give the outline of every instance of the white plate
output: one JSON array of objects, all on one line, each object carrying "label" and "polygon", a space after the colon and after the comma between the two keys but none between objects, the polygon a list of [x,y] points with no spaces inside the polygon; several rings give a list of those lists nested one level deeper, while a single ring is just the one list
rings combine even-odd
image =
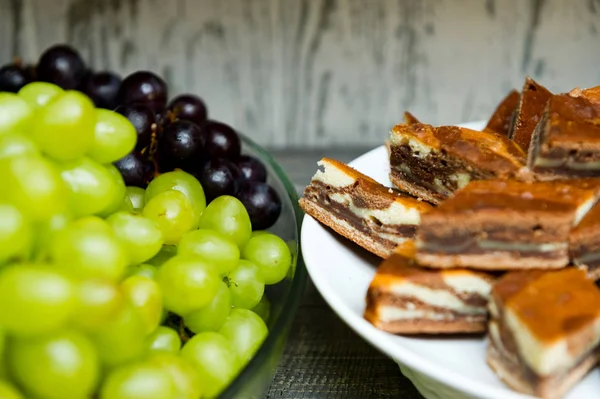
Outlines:
[{"label": "white plate", "polygon": [[[347,324],[367,341],[397,362],[404,373],[427,399],[479,398],[484,399],[524,399],[533,397],[514,392],[505,386],[486,365],[485,358],[486,343],[484,339],[470,338],[413,338],[392,335],[379,330],[363,319],[366,292],[380,260],[321,225],[309,216],[305,216],[301,235],[302,251],[305,263],[315,285],[327,302]],[[391,185],[388,176],[389,167],[385,148],[381,146],[350,162],[353,167],[387,186]],[[588,399],[600,397],[600,369],[596,368],[563,399]],[[462,125],[477,129],[484,127],[482,121]]]}]

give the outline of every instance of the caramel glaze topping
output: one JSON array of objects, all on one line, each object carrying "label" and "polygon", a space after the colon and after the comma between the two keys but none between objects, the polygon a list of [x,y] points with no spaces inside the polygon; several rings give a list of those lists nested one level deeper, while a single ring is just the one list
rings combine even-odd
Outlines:
[{"label": "caramel glaze topping", "polygon": [[544,272],[540,271],[525,271],[508,273],[495,284],[492,290],[492,297],[495,303],[503,310],[510,309],[529,330],[535,336],[541,341],[550,342],[563,338],[577,332],[595,322],[600,316],[600,291],[586,275],[584,271],[573,268],[567,268],[557,271]]},{"label": "caramel glaze topping", "polygon": [[575,97],[565,94],[553,95],[548,102],[547,112],[549,113],[549,125],[543,145],[550,145],[563,142],[580,144],[584,142],[586,146],[591,145],[600,145],[600,103],[593,103],[583,96]]},{"label": "caramel glaze topping", "polygon": [[387,209],[393,202],[397,202],[407,207],[415,208],[420,212],[428,212],[433,206],[430,204],[394,189],[384,186],[373,179],[361,173],[349,166],[339,161],[327,158],[323,158],[321,161],[330,167],[334,167],[355,180],[354,184],[337,190],[333,189],[331,190],[341,193],[348,193],[352,195],[353,202],[356,207],[368,209]]},{"label": "caramel glaze topping", "polygon": [[573,237],[577,237],[581,235],[585,235],[589,234],[588,229],[595,229],[600,227],[600,203],[598,203],[588,212],[576,227],[572,230],[571,235]]},{"label": "caramel glaze topping", "polygon": [[515,125],[510,138],[516,142],[526,153],[529,148],[532,134],[546,107],[547,102],[552,95],[552,93],[529,77],[527,77],[521,92],[520,101],[515,122]]},{"label": "caramel glaze topping", "polygon": [[404,114],[404,119],[405,123],[410,125],[411,124],[421,123],[414,115],[407,111],[405,111]]},{"label": "caramel glaze topping", "polygon": [[506,212],[512,212],[521,214],[525,212],[551,212],[558,213],[573,212],[583,203],[596,195],[600,187],[600,179],[557,180],[551,181],[525,182],[513,180],[499,180],[483,180],[473,181],[432,211],[429,215],[462,212],[470,213],[483,210],[490,211],[498,210],[498,217],[506,218]]},{"label": "caramel glaze topping", "polygon": [[583,97],[594,103],[600,104],[600,85],[595,87],[581,90],[580,88],[575,88],[568,94],[573,97]]},{"label": "caramel glaze topping", "polygon": [[410,125],[403,124],[397,125],[392,129],[392,135],[409,136],[432,148],[448,153],[472,163],[482,169],[491,171],[500,176],[506,176],[516,173],[525,165],[526,154],[513,142],[506,137],[496,133],[482,132],[460,127],[450,126],[435,127],[425,124],[418,123]]},{"label": "caramel glaze topping", "polygon": [[512,120],[519,103],[520,97],[520,93],[516,90],[511,90],[505,98],[501,101],[490,118],[484,130],[486,132],[493,132],[498,133],[504,136],[508,136],[510,132]]}]

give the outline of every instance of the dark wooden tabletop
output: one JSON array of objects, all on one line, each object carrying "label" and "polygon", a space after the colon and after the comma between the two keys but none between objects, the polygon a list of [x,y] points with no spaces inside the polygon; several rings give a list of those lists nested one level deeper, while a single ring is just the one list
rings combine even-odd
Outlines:
[{"label": "dark wooden tabletop", "polygon": [[[422,397],[407,378],[403,376],[397,365],[363,340],[346,325],[329,307],[318,292],[313,284],[309,281],[298,313],[290,334],[286,348],[266,398],[312,399],[331,398],[357,399],[382,398],[422,399]],[[368,148],[350,150],[294,151],[276,151],[272,152],[287,172],[300,193],[316,169],[316,162],[324,156],[348,162],[369,149]]]}]

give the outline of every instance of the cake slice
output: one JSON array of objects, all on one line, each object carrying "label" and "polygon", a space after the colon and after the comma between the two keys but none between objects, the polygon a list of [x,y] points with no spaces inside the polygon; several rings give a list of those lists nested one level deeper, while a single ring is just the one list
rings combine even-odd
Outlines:
[{"label": "cake slice", "polygon": [[582,270],[567,268],[559,271],[526,271],[509,273],[499,279],[492,289],[490,304],[489,343],[486,361],[500,379],[514,390],[545,399],[560,399],[597,363],[600,340],[600,291]]},{"label": "cake slice", "polygon": [[398,244],[414,236],[422,214],[432,209],[431,205],[382,185],[369,177],[338,161],[324,158],[318,162],[318,169],[299,202],[300,206],[306,213],[343,236],[371,252],[383,258],[387,257]]},{"label": "cake slice", "polygon": [[552,94],[550,91],[529,77],[527,77],[521,92],[519,105],[516,112],[514,126],[510,138],[514,141],[526,152],[528,152],[533,132],[541,117]]},{"label": "cake slice", "polygon": [[476,269],[505,270],[524,268],[561,268],[568,264],[568,240],[570,231],[592,207],[598,198],[600,179],[580,179],[533,182],[522,182],[514,180],[493,180],[472,182],[438,207],[423,215],[417,237],[417,259],[420,263],[440,268],[457,267],[471,267]]},{"label": "cake slice", "polygon": [[600,103],[594,103],[582,96],[576,97],[566,94],[552,96],[543,115],[534,132],[528,159],[529,169],[537,175],[543,178],[600,176]]},{"label": "cake slice", "polygon": [[439,334],[484,332],[487,328],[487,305],[494,277],[490,274],[463,269],[443,270],[426,269],[417,265],[414,259],[415,251],[414,240],[408,240],[398,246],[390,256],[379,267],[368,289],[364,317],[377,328],[394,334]]},{"label": "cake slice", "polygon": [[571,232],[569,238],[569,254],[572,263],[578,267],[585,270],[588,274],[589,279],[600,280],[600,204],[596,204],[592,209]]},{"label": "cake slice", "polygon": [[525,153],[509,139],[496,133],[489,133],[451,126],[434,127],[430,125],[417,123],[409,125],[401,124],[394,127],[390,135],[390,181],[400,190],[430,202],[436,204],[451,196],[454,191],[474,180],[514,177],[520,173],[525,163]]},{"label": "cake slice", "polygon": [[515,115],[520,99],[520,93],[516,90],[511,90],[505,98],[499,104],[490,118],[484,130],[486,132],[493,132],[509,137],[512,130]]}]

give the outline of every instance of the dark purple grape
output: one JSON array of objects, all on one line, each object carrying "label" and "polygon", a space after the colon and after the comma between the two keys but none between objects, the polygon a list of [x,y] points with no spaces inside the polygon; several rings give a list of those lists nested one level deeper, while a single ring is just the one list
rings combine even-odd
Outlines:
[{"label": "dark purple grape", "polygon": [[177,119],[187,120],[195,123],[199,126],[202,126],[207,119],[207,111],[206,106],[202,99],[192,94],[185,94],[176,97],[170,102],[167,108],[173,115]]},{"label": "dark purple grape", "polygon": [[142,103],[150,108],[156,113],[166,107],[167,97],[167,84],[163,79],[151,72],[147,71],[138,71],[126,77],[121,84],[118,96],[119,104]]},{"label": "dark purple grape", "polygon": [[251,156],[247,155],[241,155],[235,162],[239,169],[240,170],[242,179],[247,181],[262,182],[266,182],[267,176],[267,172],[266,168],[263,163],[259,160]]},{"label": "dark purple grape", "polygon": [[225,159],[212,159],[203,166],[195,175],[200,182],[204,190],[208,202],[222,195],[229,195],[234,196],[238,190],[240,178],[240,172],[236,165],[230,161]]},{"label": "dark purple grape", "polygon": [[135,128],[137,133],[137,138],[136,149],[141,150],[149,146],[151,142],[152,132],[156,122],[154,112],[146,106],[142,104],[131,104],[127,105],[121,105],[114,110],[126,117],[132,124]]},{"label": "dark purple grape", "polygon": [[115,74],[110,72],[99,72],[90,75],[85,79],[81,87],[81,91],[90,97],[90,98],[98,108],[103,108],[111,110],[114,110],[118,105],[117,97],[121,81],[121,78]]},{"label": "dark purple grape", "polygon": [[41,81],[53,83],[67,90],[74,89],[79,86],[86,73],[86,67],[84,62],[79,53],[71,47],[66,45],[57,45],[47,49],[41,56],[36,69],[37,79]]},{"label": "dark purple grape", "polygon": [[263,230],[268,228],[275,224],[281,212],[282,206],[280,197],[274,189],[269,184],[258,182],[242,182],[236,196],[245,206],[249,214],[251,221],[253,230]]},{"label": "dark purple grape", "polygon": [[214,121],[210,121],[204,125],[203,129],[207,132],[205,152],[211,158],[224,158],[234,160],[240,155],[241,145],[239,137],[236,131],[226,124]]},{"label": "dark purple grape", "polygon": [[160,163],[164,161],[175,167],[184,167],[187,165],[198,164],[199,160],[203,157],[205,141],[205,132],[195,124],[189,121],[181,120],[177,120],[167,125],[164,129],[160,137],[157,150],[159,154]]},{"label": "dark purple grape", "polygon": [[0,91],[17,93],[21,88],[31,81],[30,77],[28,75],[27,70],[20,65],[15,63],[3,66],[0,70]]},{"label": "dark purple grape", "polygon": [[150,160],[146,159],[143,155],[138,152],[133,152],[116,162],[114,164],[120,172],[127,186],[135,186],[143,188],[147,187],[149,181],[153,178],[155,170],[154,163]]}]

